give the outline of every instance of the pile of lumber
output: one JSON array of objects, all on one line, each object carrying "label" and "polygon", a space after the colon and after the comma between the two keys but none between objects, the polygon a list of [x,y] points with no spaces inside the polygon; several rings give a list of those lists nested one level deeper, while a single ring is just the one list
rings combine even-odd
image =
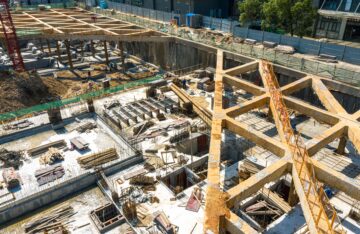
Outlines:
[{"label": "pile of lumber", "polygon": [[66,224],[70,223],[69,218],[76,214],[75,210],[70,206],[65,206],[67,207],[62,207],[57,209],[53,211],[49,214],[43,217],[31,221],[25,225],[25,233],[67,233],[66,228],[65,229]]},{"label": "pile of lumber", "polygon": [[58,149],[64,148],[67,146],[66,142],[64,140],[60,140],[58,141],[50,142],[50,143],[39,146],[32,149],[28,150],[28,154],[31,156],[34,156],[47,152],[49,148],[60,148]]},{"label": "pile of lumber", "polygon": [[102,152],[83,156],[78,158],[77,160],[81,167],[85,169],[88,169],[93,167],[98,166],[105,163],[118,159],[118,156],[116,151],[115,148],[111,148],[107,150]]},{"label": "pile of lumber", "polygon": [[239,171],[239,175],[240,179],[245,180],[249,178],[251,176],[255,174],[263,169],[264,169],[264,167],[248,159],[244,159],[243,162],[244,163],[240,165]]},{"label": "pile of lumber", "polygon": [[280,208],[285,213],[286,213],[290,212],[291,208],[291,206],[282,198],[279,195],[265,187],[258,192],[260,193],[264,196],[262,197],[266,197],[268,202],[273,203],[271,204],[276,204],[276,206]]},{"label": "pile of lumber", "polygon": [[64,169],[61,165],[58,165],[54,166],[49,166],[43,169],[39,169],[35,171],[35,176],[39,185],[40,186],[56,180],[59,178],[61,178],[65,173]]},{"label": "pile of lumber", "polygon": [[283,213],[279,208],[270,204],[264,200],[262,200],[246,208],[246,214],[252,216],[262,216],[267,215],[274,216],[278,217],[282,215]]},{"label": "pile of lumber", "polygon": [[152,185],[156,183],[156,179],[155,178],[151,176],[142,175],[138,175],[136,176],[131,178],[129,182],[132,185]]},{"label": "pile of lumber", "polygon": [[88,130],[89,130],[93,129],[97,127],[95,123],[91,122],[86,122],[88,123],[85,123],[81,125],[76,128],[76,131],[82,133]]},{"label": "pile of lumber", "polygon": [[14,167],[12,168],[18,169],[20,165],[21,166],[23,162],[21,161],[22,157],[21,153],[16,151],[9,151],[5,149],[0,149],[0,161],[2,161],[4,165],[5,168]]},{"label": "pile of lumber", "polygon": [[65,160],[63,155],[57,148],[53,148],[51,147],[46,154],[42,155],[39,160],[40,162],[40,164],[44,165],[48,164],[51,165],[59,161]]}]

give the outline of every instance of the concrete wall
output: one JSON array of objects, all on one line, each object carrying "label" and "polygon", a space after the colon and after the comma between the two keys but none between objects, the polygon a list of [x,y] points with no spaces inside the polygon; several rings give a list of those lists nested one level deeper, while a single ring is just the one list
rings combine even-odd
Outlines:
[{"label": "concrete wall", "polygon": [[[19,200],[10,203],[0,208],[0,225],[10,221],[23,215],[40,208],[44,206],[57,201],[60,199],[73,194],[82,190],[88,187],[96,184],[97,178],[96,172],[92,170],[86,173],[57,185],[45,189],[40,192]],[[110,166],[104,169],[104,173],[107,175],[112,174],[119,171],[143,161],[142,156],[137,155]]]},{"label": "concrete wall", "polygon": [[126,52],[132,55],[139,57],[145,61],[159,65],[162,69],[170,71],[171,70],[176,70],[198,65],[201,64],[204,68],[210,66],[215,68],[216,62],[216,54],[210,51],[176,42],[158,43],[152,43],[132,42],[130,43],[124,43],[124,45]]}]

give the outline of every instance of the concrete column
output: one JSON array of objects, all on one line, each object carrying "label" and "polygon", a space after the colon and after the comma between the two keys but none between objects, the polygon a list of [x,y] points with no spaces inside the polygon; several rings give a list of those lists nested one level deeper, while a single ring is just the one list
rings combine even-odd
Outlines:
[{"label": "concrete column", "polygon": [[120,52],[122,67],[122,72],[125,72],[125,63],[124,50],[123,43],[119,41],[118,43],[119,43],[118,45]]},{"label": "concrete column", "polygon": [[51,54],[52,53],[50,44],[49,40],[45,40],[47,41],[47,43],[49,54]]},{"label": "concrete column", "polygon": [[293,179],[291,182],[290,189],[289,193],[288,202],[290,206],[295,206],[299,201],[298,197],[296,193],[294,184]]},{"label": "concrete column", "polygon": [[336,151],[336,153],[343,155],[345,152],[345,148],[347,143],[347,139],[345,137],[341,137],[340,140],[338,147]]},{"label": "concrete column", "polygon": [[41,37],[39,40],[40,46],[41,51],[44,53],[44,49]]},{"label": "concrete column", "polygon": [[94,106],[93,99],[88,99],[87,101],[88,111],[93,113],[94,111],[95,113],[95,107]]},{"label": "concrete column", "polygon": [[95,51],[94,44],[93,40],[91,40],[91,50],[93,58],[95,55]]},{"label": "concrete column", "polygon": [[60,42],[56,41],[56,46],[57,50],[58,60],[60,62],[62,62],[60,48],[59,43]]},{"label": "concrete column", "polygon": [[84,57],[84,47],[83,49],[84,45],[84,41],[82,41],[80,42],[81,52],[81,57]]},{"label": "concrete column", "polygon": [[106,64],[109,65],[109,60],[107,47],[107,43],[108,42],[104,41],[104,48],[105,56]]},{"label": "concrete column", "polygon": [[338,37],[339,40],[343,40],[344,35],[346,27],[347,21],[347,17],[346,19],[345,17],[341,19],[341,23]]},{"label": "concrete column", "polygon": [[70,42],[67,40],[65,40],[65,45],[68,58],[69,65],[72,70],[73,68],[72,57],[70,49]]}]

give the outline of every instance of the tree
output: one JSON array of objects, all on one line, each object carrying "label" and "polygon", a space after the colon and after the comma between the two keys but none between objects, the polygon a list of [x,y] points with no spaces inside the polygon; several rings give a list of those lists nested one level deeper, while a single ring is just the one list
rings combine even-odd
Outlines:
[{"label": "tree", "polygon": [[250,23],[250,24],[261,19],[261,10],[263,3],[261,0],[245,0],[241,2],[239,2],[240,17],[240,21],[242,24],[246,24]]},{"label": "tree", "polygon": [[240,21],[242,24],[255,22],[256,21],[261,20],[261,26],[263,30],[270,31],[275,31],[278,29],[282,29],[293,36],[295,34],[301,37],[305,35],[311,30],[310,28],[314,22],[316,14],[316,10],[312,6],[312,0],[264,0],[245,0],[239,4],[240,16]]},{"label": "tree", "polygon": [[312,6],[312,1],[310,0],[304,0],[300,1],[297,1],[293,6],[291,9],[291,12],[293,16],[294,20],[294,33],[300,37],[302,37],[307,34],[311,33],[311,27],[313,26],[315,18],[316,18],[316,11]]}]

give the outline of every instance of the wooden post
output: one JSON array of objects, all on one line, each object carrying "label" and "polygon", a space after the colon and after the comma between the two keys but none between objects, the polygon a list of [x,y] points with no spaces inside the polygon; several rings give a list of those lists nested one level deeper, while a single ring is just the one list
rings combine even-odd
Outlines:
[{"label": "wooden post", "polygon": [[46,39],[49,53],[50,55],[52,53],[50,43],[48,39],[47,40]]},{"label": "wooden post", "polygon": [[72,70],[73,68],[72,57],[70,49],[70,42],[67,40],[65,40],[65,45],[67,53],[69,65]]},{"label": "wooden post", "polygon": [[109,60],[107,47],[107,43],[108,42],[104,41],[104,48],[105,56],[106,64],[109,65]]},{"label": "wooden post", "polygon": [[95,55],[95,51],[94,44],[93,40],[91,40],[91,50],[93,58]]},{"label": "wooden post", "polygon": [[345,148],[347,143],[347,139],[345,137],[341,137],[340,140],[337,150],[335,152],[342,155],[345,153]]},{"label": "wooden post", "polygon": [[[62,62],[60,48],[59,43],[60,42],[56,41],[56,46],[57,50],[58,60],[60,62]],[[50,47],[49,48],[50,50]]]}]

